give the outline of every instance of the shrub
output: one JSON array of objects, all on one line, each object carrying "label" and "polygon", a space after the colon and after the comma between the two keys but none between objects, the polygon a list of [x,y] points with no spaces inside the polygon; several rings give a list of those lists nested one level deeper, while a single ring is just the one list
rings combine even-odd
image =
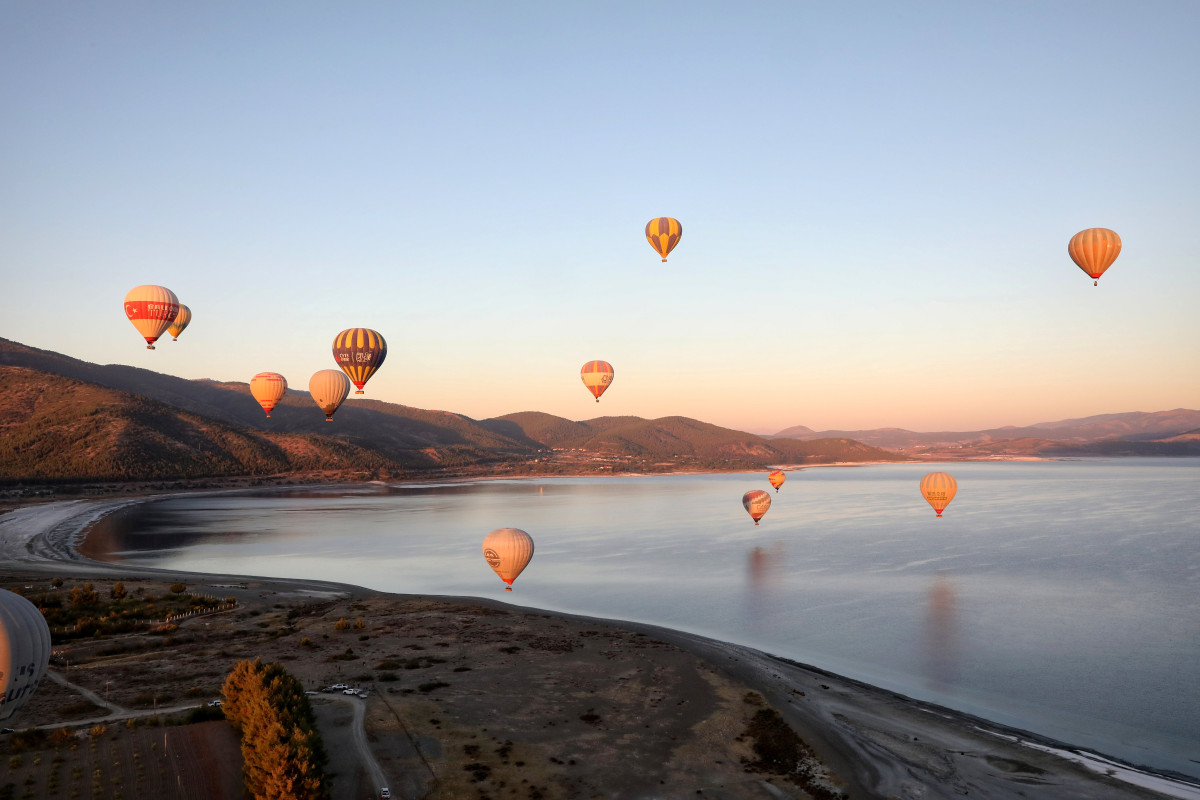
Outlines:
[{"label": "shrub", "polygon": [[175,594],[180,594],[186,591],[186,585],[182,583],[173,583],[169,588],[170,591]]},{"label": "shrub", "polygon": [[420,692],[427,693],[442,688],[450,686],[448,683],[440,681],[430,682],[421,684],[417,687]]},{"label": "shrub", "polygon": [[349,625],[346,619],[342,616],[335,624],[335,629],[339,631],[343,631],[348,629]]}]

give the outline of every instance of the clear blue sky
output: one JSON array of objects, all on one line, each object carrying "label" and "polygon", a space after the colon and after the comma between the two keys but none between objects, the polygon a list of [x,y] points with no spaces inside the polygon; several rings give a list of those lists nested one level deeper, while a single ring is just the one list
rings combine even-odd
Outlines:
[{"label": "clear blue sky", "polygon": [[[748,431],[898,426],[921,430],[968,429],[1123,411],[1200,407],[1200,2],[695,3],[0,2],[0,336],[91,361],[141,366],[189,378],[248,381],[259,370],[279,371],[302,390],[313,371],[332,367],[331,340],[343,327],[372,326],[389,340],[388,361],[367,386],[368,397],[481,418],[532,409],[581,420],[601,414],[684,415]],[[188,331],[148,352],[121,311],[125,291],[144,282],[169,286],[195,313]],[[1118,230],[1125,250],[1097,287],[1066,256],[1067,239],[1088,226]],[[642,237],[646,220],[665,214],[682,220],[685,236],[664,265]],[[599,357],[614,364],[617,379],[598,406],[577,377],[583,362]]]}]

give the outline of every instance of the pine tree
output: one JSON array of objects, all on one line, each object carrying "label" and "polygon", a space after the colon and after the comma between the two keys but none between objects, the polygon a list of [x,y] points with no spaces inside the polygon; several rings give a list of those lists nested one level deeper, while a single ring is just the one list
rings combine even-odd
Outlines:
[{"label": "pine tree", "polygon": [[227,678],[224,688],[226,717],[241,734],[246,790],[256,800],[328,800],[323,773],[326,756],[316,725],[315,715],[300,683],[279,663],[264,664],[257,660],[238,662]]}]

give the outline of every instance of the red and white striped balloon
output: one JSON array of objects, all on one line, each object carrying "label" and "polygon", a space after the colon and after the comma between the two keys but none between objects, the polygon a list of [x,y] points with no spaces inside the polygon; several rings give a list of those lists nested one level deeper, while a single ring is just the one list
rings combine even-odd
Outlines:
[{"label": "red and white striped balloon", "polygon": [[263,408],[268,418],[270,418],[270,412],[287,391],[287,381],[282,375],[272,372],[262,372],[255,375],[250,382],[250,392]]}]

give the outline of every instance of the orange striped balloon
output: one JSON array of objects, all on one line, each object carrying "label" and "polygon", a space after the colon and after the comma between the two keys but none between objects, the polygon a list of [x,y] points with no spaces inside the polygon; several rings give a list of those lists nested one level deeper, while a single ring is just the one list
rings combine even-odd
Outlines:
[{"label": "orange striped balloon", "polygon": [[682,236],[682,226],[678,220],[668,217],[659,217],[648,222],[645,229],[646,237],[653,249],[661,255],[663,263],[667,261],[667,255],[675,248]]},{"label": "orange striped balloon", "polygon": [[743,496],[742,501],[744,507],[754,521],[756,526],[758,525],[760,520],[770,508],[772,501],[769,493],[762,490],[749,490]]},{"label": "orange striped balloon", "polygon": [[774,470],[769,473],[768,478],[769,482],[776,490],[778,493],[779,488],[783,485],[786,479],[786,476],[784,472],[780,470]]},{"label": "orange striped balloon", "polygon": [[609,363],[601,360],[594,360],[586,363],[581,370],[581,377],[585,387],[595,396],[597,404],[601,395],[607,390],[615,375],[613,368]]},{"label": "orange striped balloon", "polygon": [[366,328],[350,328],[338,334],[333,343],[333,353],[336,363],[355,385],[357,389],[356,394],[364,394],[363,388],[365,384],[383,363],[387,354],[387,344],[379,332]]},{"label": "orange striped balloon", "polygon": [[925,475],[920,482],[920,491],[927,501],[936,512],[938,517],[942,517],[942,512],[955,497],[957,489],[957,483],[954,477],[946,473],[934,472]]},{"label": "orange striped balloon", "polygon": [[1068,252],[1073,261],[1086,273],[1094,279],[1094,285],[1098,285],[1098,279],[1113,263],[1121,252],[1122,243],[1118,234],[1110,229],[1102,228],[1090,228],[1073,235],[1068,245]]},{"label": "orange striped balloon", "polygon": [[310,394],[317,405],[326,415],[326,420],[332,422],[333,415],[349,393],[350,383],[346,375],[336,369],[319,370],[311,376],[309,384]]},{"label": "orange striped balloon", "polygon": [[251,395],[256,399],[266,412],[266,416],[270,418],[272,410],[287,391],[287,381],[282,375],[272,372],[262,372],[255,375],[250,382]]},{"label": "orange striped balloon", "polygon": [[147,342],[147,349],[155,350],[154,343],[171,324],[179,313],[179,302],[177,296],[170,290],[164,287],[155,285],[142,285],[130,290],[125,297],[124,306],[127,317]]},{"label": "orange striped balloon", "polygon": [[190,323],[192,315],[188,306],[180,304],[178,313],[174,320],[166,331],[173,337],[173,341],[177,341],[178,337]]}]

